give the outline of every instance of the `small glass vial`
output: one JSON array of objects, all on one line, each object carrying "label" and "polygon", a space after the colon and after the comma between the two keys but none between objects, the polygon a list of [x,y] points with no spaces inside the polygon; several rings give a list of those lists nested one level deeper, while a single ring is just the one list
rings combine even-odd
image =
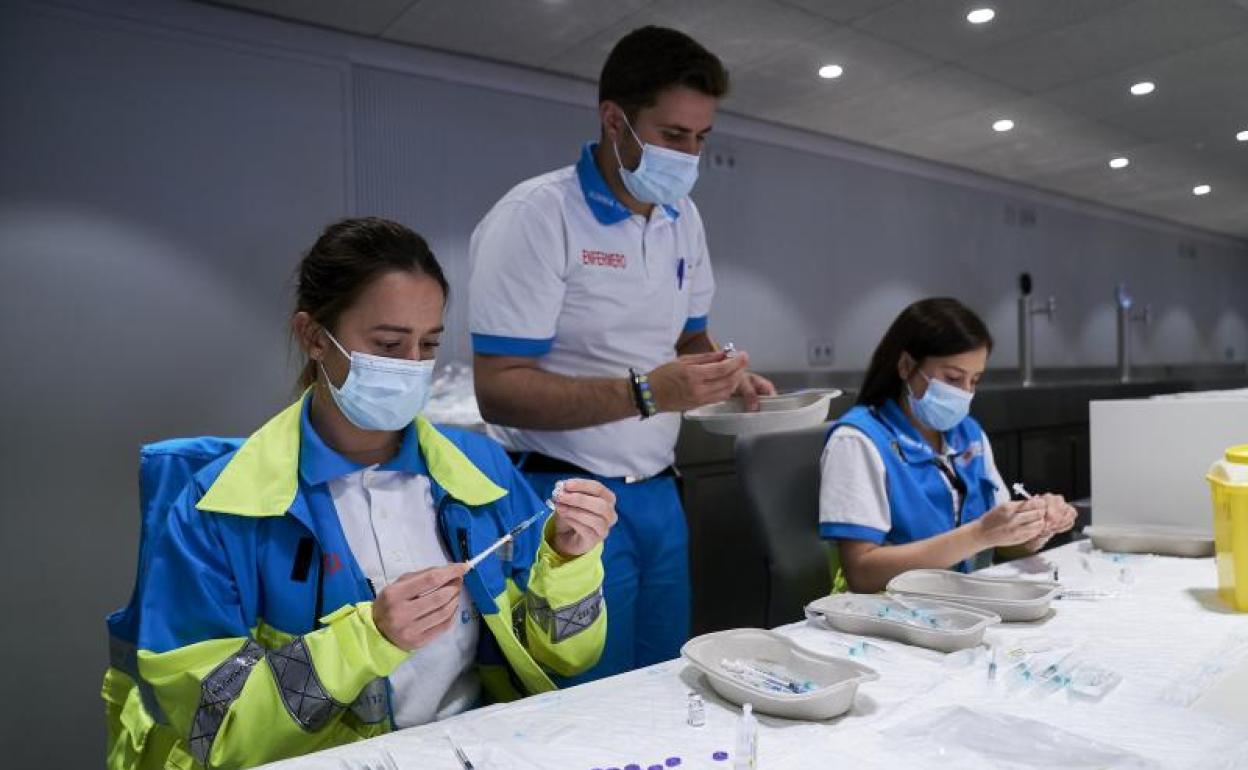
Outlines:
[{"label": "small glass vial", "polygon": [[706,719],[704,702],[701,696],[691,691],[688,696],[688,704],[687,725],[694,727],[703,727],[706,723]]}]

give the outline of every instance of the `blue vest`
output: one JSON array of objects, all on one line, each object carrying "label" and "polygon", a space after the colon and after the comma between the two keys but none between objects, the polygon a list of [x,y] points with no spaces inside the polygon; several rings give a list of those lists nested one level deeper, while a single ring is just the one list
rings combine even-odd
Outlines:
[{"label": "blue vest", "polygon": [[[951,493],[939,465],[938,455],[922,437],[896,402],[891,399],[880,407],[855,406],[833,425],[828,436],[840,426],[852,426],[870,438],[882,457],[885,469],[885,484],[891,519],[891,528],[883,537],[886,544],[900,545],[933,537],[980,518],[995,505],[996,485],[990,476],[984,456],[986,438],[979,424],[969,416],[944,435],[948,460],[965,490],[960,510],[955,512]],[[967,560],[952,567],[965,572],[974,567],[974,560]]]}]

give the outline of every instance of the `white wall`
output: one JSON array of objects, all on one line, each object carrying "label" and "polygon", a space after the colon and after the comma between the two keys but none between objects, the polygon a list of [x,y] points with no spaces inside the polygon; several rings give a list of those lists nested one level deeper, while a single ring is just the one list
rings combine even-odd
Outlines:
[{"label": "white wall", "polygon": [[[294,372],[285,333],[291,271],[322,225],[346,213],[379,213],[406,222],[427,235],[453,283],[448,354],[466,359],[464,279],[467,237],[478,218],[512,183],[575,159],[580,142],[596,133],[591,85],[370,41],[186,2],[77,0],[47,4],[0,0],[0,361],[0,436],[0,596],[5,619],[0,724],[7,767],[98,765],[102,734],[98,688],[106,656],[102,616],[125,599],[132,577],[136,531],[135,458],[140,443],[172,435],[245,433],[289,398]],[[837,348],[836,369],[860,369],[883,328],[904,303],[926,294],[955,293],[983,312],[1001,341],[998,363],[1013,364],[1015,275],[1030,269],[1041,293],[1056,292],[1062,307],[1055,324],[1037,323],[1039,366],[1109,365],[1113,359],[1112,284],[1125,278],[1158,314],[1138,353],[1139,362],[1219,362],[1230,347],[1241,362],[1248,349],[1248,246],[1233,241],[1078,204],[968,174],[725,115],[715,145],[736,158],[735,171],[708,170],[697,190],[721,284],[712,328],[750,351],[760,369],[805,369],[805,339],[831,337]],[[1035,209],[1038,226],[1026,229],[1004,223],[1005,206]],[[1196,260],[1177,257],[1180,242],[1196,244]]]}]

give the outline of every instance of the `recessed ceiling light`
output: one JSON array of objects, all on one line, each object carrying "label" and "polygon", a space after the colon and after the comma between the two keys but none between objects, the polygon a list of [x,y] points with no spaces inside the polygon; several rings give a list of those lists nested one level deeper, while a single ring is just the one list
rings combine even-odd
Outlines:
[{"label": "recessed ceiling light", "polygon": [[1248,130],[1244,130],[1236,133],[1236,140],[1243,142],[1248,142]]},{"label": "recessed ceiling light", "polygon": [[1140,96],[1152,93],[1155,89],[1155,83],[1148,81],[1143,81],[1133,84],[1130,88],[1130,92],[1134,95]]},{"label": "recessed ceiling light", "polygon": [[1192,191],[1194,195],[1199,196],[1208,195],[1211,191],[1211,186],[1207,184],[1202,184],[1194,187]]},{"label": "recessed ceiling light", "polygon": [[1121,169],[1127,167],[1129,164],[1129,159],[1125,157],[1115,157],[1108,162],[1111,169]]},{"label": "recessed ceiling light", "polygon": [[997,132],[1006,132],[1013,129],[1015,124],[1011,119],[1001,119],[994,122],[992,125],[993,130]]},{"label": "recessed ceiling light", "polygon": [[995,10],[991,8],[978,8],[969,12],[966,17],[967,21],[973,24],[983,24],[992,21],[995,17]]},{"label": "recessed ceiling light", "polygon": [[843,73],[843,69],[840,65],[832,64],[822,66],[818,71],[818,75],[822,78],[827,79],[834,79],[840,77]]}]

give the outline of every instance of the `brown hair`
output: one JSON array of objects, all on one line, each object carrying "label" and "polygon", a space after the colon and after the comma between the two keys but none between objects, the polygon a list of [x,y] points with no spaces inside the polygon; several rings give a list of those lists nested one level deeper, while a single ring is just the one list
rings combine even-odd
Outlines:
[{"label": "brown hair", "polygon": [[721,60],[686,34],[673,29],[654,26],[647,26],[632,31],[618,41],[608,56],[599,77],[599,102],[612,101],[619,105],[631,121],[640,109],[654,105],[660,92],[673,87],[687,87],[718,99],[726,95],[729,87],[728,74]]},{"label": "brown hair", "polygon": [[[427,275],[441,286],[444,298],[449,297],[449,287],[439,264],[423,238],[405,226],[383,218],[367,217],[344,219],[327,226],[298,266],[295,312],[306,312],[315,322],[333,332],[341,314],[353,304],[365,288],[381,275],[395,270]],[[299,388],[306,388],[316,382],[317,370],[314,361],[306,361],[299,377]]]},{"label": "brown hair", "polygon": [[955,355],[985,347],[991,352],[993,340],[984,322],[971,310],[954,298],[929,298],[913,303],[904,309],[892,323],[874,352],[858,396],[857,404],[879,407],[889,400],[899,400],[903,392],[903,382],[898,372],[898,363],[903,352],[908,353],[920,366],[926,358]]}]

